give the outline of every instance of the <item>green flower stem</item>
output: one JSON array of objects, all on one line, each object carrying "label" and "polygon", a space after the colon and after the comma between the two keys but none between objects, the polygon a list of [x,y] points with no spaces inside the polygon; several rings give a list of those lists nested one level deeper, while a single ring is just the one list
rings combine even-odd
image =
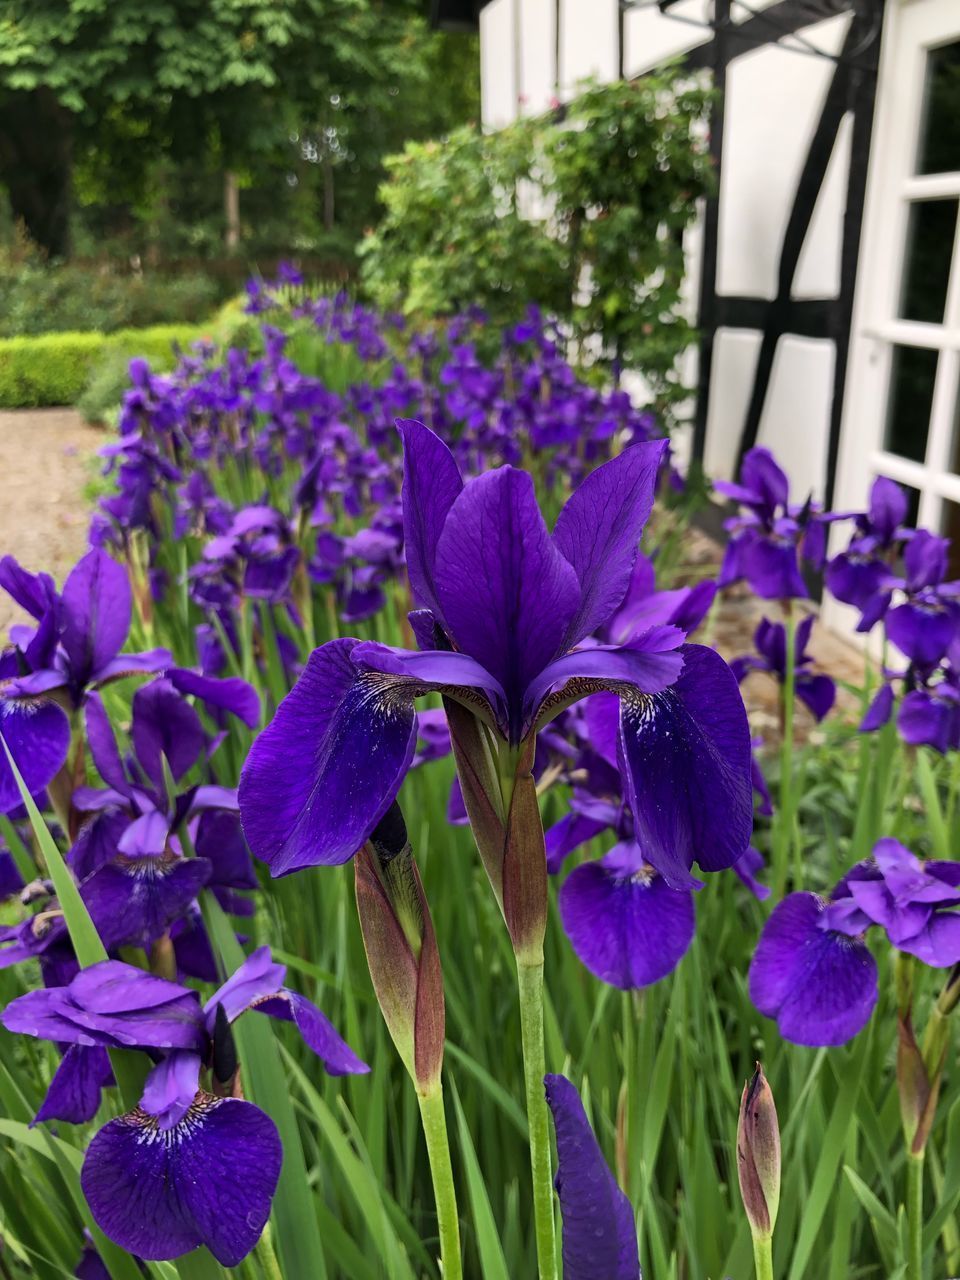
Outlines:
[{"label": "green flower stem", "polygon": [[907,1219],[908,1233],[907,1280],[922,1280],[923,1232],[923,1193],[924,1154],[907,1153]]},{"label": "green flower stem", "polygon": [[282,1271],[273,1245],[271,1225],[269,1221],[265,1224],[263,1233],[256,1247],[255,1253],[264,1276],[266,1280],[284,1280]]},{"label": "green flower stem", "polygon": [[539,1280],[555,1280],[557,1268],[553,1202],[552,1165],[548,1109],[544,1089],[545,1061],[543,1008],[543,961],[531,963],[518,959],[518,981],[527,1114],[528,1120]]},{"label": "green flower stem", "polygon": [[773,1280],[774,1275],[772,1257],[772,1239],[754,1237],[753,1242],[756,1280]]},{"label": "green flower stem", "polygon": [[444,1108],[442,1086],[439,1082],[428,1092],[417,1092],[430,1166],[437,1214],[441,1253],[441,1273],[444,1280],[462,1280],[462,1266],[458,1212]]},{"label": "green flower stem", "polygon": [[[795,619],[791,600],[783,603],[785,635],[785,676],[782,692],[782,731],[779,792],[779,809],[777,838],[774,845],[774,900],[780,900],[785,893],[794,828],[792,775],[793,765],[796,660],[795,647]],[[796,889],[801,887],[798,870]]]}]

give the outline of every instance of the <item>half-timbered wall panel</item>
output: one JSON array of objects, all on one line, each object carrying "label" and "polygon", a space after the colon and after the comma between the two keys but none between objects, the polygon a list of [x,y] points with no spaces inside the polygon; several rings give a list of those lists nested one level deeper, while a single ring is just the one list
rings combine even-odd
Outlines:
[{"label": "half-timbered wall panel", "polygon": [[[762,441],[786,459],[797,486],[830,500],[839,444],[840,418],[876,83],[882,0],[678,0],[658,5],[642,0],[494,0],[481,12],[484,122],[494,126],[550,101],[550,79],[561,102],[583,76],[641,75],[680,53],[692,70],[709,73],[720,92],[709,138],[720,186],[690,241],[696,253],[691,313],[702,331],[699,352],[684,368],[696,388],[692,451],[717,478],[733,476],[745,449]],[[513,38],[515,64],[504,47]]]}]

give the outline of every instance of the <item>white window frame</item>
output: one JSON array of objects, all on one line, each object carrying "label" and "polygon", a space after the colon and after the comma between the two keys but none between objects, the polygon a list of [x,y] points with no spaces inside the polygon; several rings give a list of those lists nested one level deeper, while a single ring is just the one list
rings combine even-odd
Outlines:
[{"label": "white window frame", "polygon": [[[920,491],[918,524],[939,530],[944,499],[960,504],[960,476],[948,471],[960,392],[960,218],[959,214],[942,326],[897,318],[910,200],[960,196],[960,172],[918,176],[913,173],[921,123],[927,50],[960,39],[960,4],[955,0],[895,0],[887,6],[854,311],[834,508],[839,510],[864,508],[873,478],[881,474]],[[893,345],[939,350],[925,459],[921,464],[883,450]],[[844,629],[848,612],[831,600],[824,609],[827,622]]]}]

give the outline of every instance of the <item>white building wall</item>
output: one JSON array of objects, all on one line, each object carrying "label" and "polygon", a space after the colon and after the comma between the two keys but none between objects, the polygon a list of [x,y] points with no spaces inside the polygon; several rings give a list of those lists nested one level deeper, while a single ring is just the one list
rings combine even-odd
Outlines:
[{"label": "white building wall", "polygon": [[[780,254],[800,175],[833,76],[834,62],[771,43],[732,59],[727,68],[716,271],[717,295],[773,300],[777,294]],[[552,97],[568,99],[583,76],[615,79],[621,64],[627,77],[649,71],[668,58],[694,49],[713,38],[710,30],[694,24],[712,14],[712,0],[683,0],[669,11],[694,23],[678,21],[649,4],[624,11],[621,52],[617,0],[494,0],[481,13],[483,120],[490,128],[509,121],[519,111],[542,110]],[[798,492],[822,491],[828,443],[836,353],[834,342],[786,335],[779,341],[757,438],[787,461]],[[754,383],[761,333],[740,329],[719,329],[715,336],[710,382],[704,462],[709,475],[730,479]],[[820,196],[802,248],[790,295],[795,299],[837,297],[840,286],[841,251],[851,144],[851,121],[846,118],[838,133]],[[842,14],[802,29],[802,38],[828,54],[839,53],[851,18]],[[689,239],[691,278],[687,289],[690,314],[695,321],[702,240],[698,230]],[[697,376],[693,354],[683,368],[688,379]],[[734,21],[747,20],[751,13],[733,4]]]}]

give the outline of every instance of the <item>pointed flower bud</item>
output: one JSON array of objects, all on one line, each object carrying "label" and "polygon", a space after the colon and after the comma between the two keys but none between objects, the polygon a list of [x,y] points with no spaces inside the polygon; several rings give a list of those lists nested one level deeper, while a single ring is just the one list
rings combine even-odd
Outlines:
[{"label": "pointed flower bud", "polygon": [[439,1084],[445,1031],[445,1010],[440,960],[430,913],[399,806],[395,801],[355,860],[356,892],[359,918],[371,977],[388,1030],[411,1078],[422,1093],[429,1092]]},{"label": "pointed flower bud", "polygon": [[741,1100],[737,1139],[738,1172],[742,1198],[754,1239],[768,1240],[772,1237],[779,1205],[781,1166],[780,1136],[775,1103],[768,1083],[758,1062],[753,1078],[745,1085]]}]

